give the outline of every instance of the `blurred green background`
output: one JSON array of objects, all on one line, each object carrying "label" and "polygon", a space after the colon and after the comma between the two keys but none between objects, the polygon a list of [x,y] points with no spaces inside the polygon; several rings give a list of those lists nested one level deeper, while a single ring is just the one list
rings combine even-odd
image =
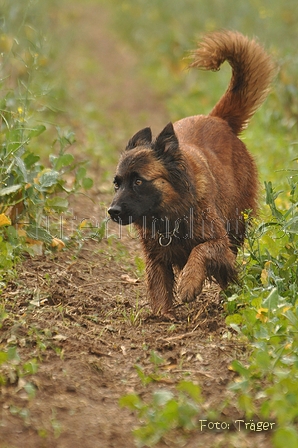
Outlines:
[{"label": "blurred green background", "polygon": [[197,113],[208,113],[225,89],[230,78],[230,69],[224,65],[220,73],[185,71],[188,61],[186,57],[189,51],[195,48],[196,42],[204,33],[223,28],[237,30],[250,37],[257,37],[272,56],[278,66],[278,72],[269,98],[256,115],[242,137],[255,156],[261,173],[261,182],[265,179],[284,183],[285,175],[279,171],[293,167],[291,161],[297,154],[298,82],[298,5],[296,1],[253,0],[232,2],[227,0],[153,0],[149,2],[142,0],[120,1],[113,0],[105,3],[111,9],[114,28],[121,37],[131,45],[138,55],[140,70],[163,98],[173,120]]},{"label": "blurred green background", "polygon": [[[80,39],[80,18],[84,9],[95,7],[97,13],[89,18],[101,28],[102,21],[98,15],[101,7],[106,29],[133,52],[137,59],[137,72],[157,95],[173,121],[188,115],[209,112],[227,86],[230,76],[229,66],[225,63],[219,73],[187,71],[189,52],[196,47],[196,43],[204,33],[223,28],[237,30],[249,36],[258,38],[275,60],[278,69],[271,93],[266,102],[256,114],[242,137],[256,158],[260,172],[260,181],[271,180],[283,185],[286,181],[286,175],[282,170],[296,168],[291,161],[297,154],[298,84],[298,4],[296,0],[281,1],[253,0],[232,2],[227,0],[129,0],[73,0],[29,0],[11,2],[6,0],[0,0],[1,26],[0,42],[2,91],[3,95],[10,89],[18,89],[18,96],[26,99],[27,108],[35,108],[29,116],[42,121],[46,119],[49,123],[70,124],[76,128],[83,128],[86,136],[84,151],[93,155],[106,170],[117,160],[118,150],[136,129],[120,101],[112,117],[107,114],[107,98],[112,92],[101,98],[96,98],[96,82],[100,83],[105,78],[127,76],[120,73],[102,73],[104,62],[94,60],[94,52],[84,46],[84,38]],[[92,86],[82,87],[86,73],[93,78]],[[150,115],[143,124],[150,125]],[[11,100],[16,102],[14,94],[10,93]],[[28,99],[28,85],[32,94]],[[144,108],[146,108],[146,96],[144,96]]]}]

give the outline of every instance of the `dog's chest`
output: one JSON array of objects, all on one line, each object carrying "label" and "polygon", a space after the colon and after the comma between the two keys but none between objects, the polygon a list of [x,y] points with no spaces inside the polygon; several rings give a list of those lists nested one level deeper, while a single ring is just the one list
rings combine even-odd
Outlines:
[{"label": "dog's chest", "polygon": [[161,260],[173,266],[178,268],[180,270],[184,267],[187,262],[189,256],[194,246],[194,241],[190,239],[185,239],[174,237],[169,239],[164,237],[155,240],[150,249],[147,247],[151,253],[151,255],[155,254],[154,255]]}]

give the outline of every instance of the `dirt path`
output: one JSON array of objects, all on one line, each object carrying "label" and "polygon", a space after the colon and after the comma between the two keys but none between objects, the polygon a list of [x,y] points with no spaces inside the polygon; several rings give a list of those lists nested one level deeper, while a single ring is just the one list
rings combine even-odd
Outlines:
[{"label": "dirt path", "polygon": [[[200,304],[178,308],[179,320],[174,323],[161,322],[151,316],[147,304],[143,276],[139,280],[134,257],[141,256],[138,242],[126,236],[122,239],[85,239],[81,247],[53,256],[28,259],[20,269],[18,277],[5,293],[6,309],[14,312],[15,320],[5,319],[1,331],[1,341],[17,346],[21,361],[18,365],[23,367],[23,361],[35,359],[39,370],[29,379],[36,391],[30,399],[24,389],[28,377],[20,378],[16,384],[2,388],[0,399],[1,412],[0,447],[19,448],[48,447],[71,448],[131,448],[134,444],[131,431],[139,422],[135,415],[125,408],[119,408],[119,398],[127,393],[136,392],[149,401],[152,390],[163,387],[173,390],[178,381],[184,378],[191,379],[200,385],[204,399],[201,419],[227,397],[226,387],[234,375],[228,368],[231,361],[245,351],[245,347],[226,337],[222,303],[216,289],[208,290],[201,298]],[[70,9],[66,0],[59,9],[56,20],[61,28],[61,35],[70,35],[67,56],[63,62],[73,98],[73,108],[81,108],[67,118],[75,128],[79,142],[76,151],[88,147],[91,131],[106,140],[112,138],[111,144],[117,147],[142,126],[151,125],[155,132],[170,119],[156,96],[137,75],[138,67],[136,58],[115,37],[108,28],[108,14],[99,3],[91,2]],[[197,431],[189,435],[176,433],[157,446],[184,446],[195,448],[202,446],[269,447],[269,443],[263,434],[248,436],[246,432],[216,433]],[[89,200],[77,198],[73,204],[76,220],[90,215],[99,224],[104,217],[101,203],[108,204],[111,194],[100,181],[102,172],[100,157],[91,166],[92,174],[98,173],[98,180]],[[164,359],[153,382],[143,387],[134,365],[141,365],[146,375],[152,374],[156,368],[150,359],[152,350]],[[241,417],[231,403],[221,415],[221,419],[229,421]],[[103,118],[98,123],[93,111],[100,107]],[[91,234],[87,228],[85,236]]]}]

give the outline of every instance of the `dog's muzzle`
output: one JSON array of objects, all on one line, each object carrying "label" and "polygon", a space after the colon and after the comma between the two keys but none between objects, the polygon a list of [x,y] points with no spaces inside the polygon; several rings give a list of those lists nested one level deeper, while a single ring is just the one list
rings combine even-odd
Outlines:
[{"label": "dog's muzzle", "polygon": [[120,215],[122,211],[122,207],[118,205],[111,205],[113,206],[109,207],[108,212],[112,219],[113,220],[118,222]]}]

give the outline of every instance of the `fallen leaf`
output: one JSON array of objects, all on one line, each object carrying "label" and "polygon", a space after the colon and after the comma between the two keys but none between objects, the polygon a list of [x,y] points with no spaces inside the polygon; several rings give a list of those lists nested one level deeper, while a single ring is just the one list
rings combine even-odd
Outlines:
[{"label": "fallen leaf", "polygon": [[131,278],[128,274],[125,274],[121,275],[121,280],[127,283],[135,284],[139,282],[139,279],[137,279]]},{"label": "fallen leaf", "polygon": [[121,348],[123,355],[126,356],[126,354],[127,356],[126,347],[122,345]]},{"label": "fallen leaf", "polygon": [[57,248],[59,252],[61,250],[65,247],[65,243],[61,240],[57,238],[53,238],[51,245],[53,247]]},{"label": "fallen leaf", "polygon": [[59,341],[64,341],[68,338],[67,337],[61,334],[56,334],[58,335],[53,336],[53,339]]}]

